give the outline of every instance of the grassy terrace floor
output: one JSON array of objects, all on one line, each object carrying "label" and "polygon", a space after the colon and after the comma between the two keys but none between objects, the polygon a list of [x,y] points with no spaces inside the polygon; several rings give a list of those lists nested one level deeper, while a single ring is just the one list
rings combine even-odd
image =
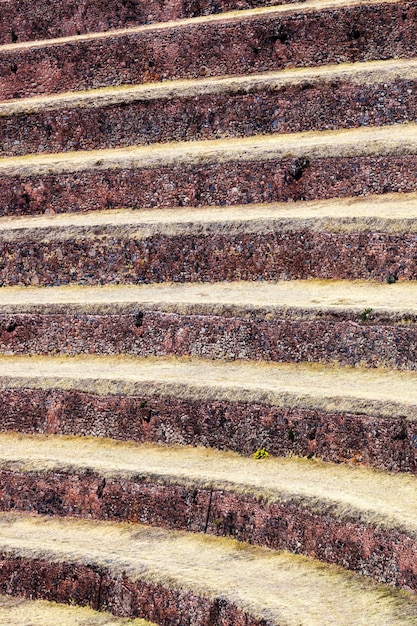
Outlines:
[{"label": "grassy terrace floor", "polygon": [[54,215],[7,217],[0,218],[0,234],[3,241],[15,241],[31,238],[42,241],[48,241],[84,238],[99,238],[103,236],[126,237],[141,239],[155,235],[173,236],[180,235],[202,235],[252,233],[270,233],[282,231],[300,231],[306,229],[315,232],[355,232],[368,231],[390,233],[404,233],[417,232],[417,193],[394,193],[381,195],[370,195],[366,197],[340,198],[325,200],[305,201],[237,206],[189,208],[177,207],[158,209],[125,209],[89,212],[83,214],[65,213]]},{"label": "grassy terrace floor", "polygon": [[170,283],[143,285],[64,286],[47,288],[31,287],[3,287],[0,292],[0,314],[15,313],[72,313],[83,312],[93,314],[120,313],[135,313],[139,310],[153,310],[183,314],[250,315],[254,312],[261,317],[312,318],[335,313],[354,317],[359,323],[361,313],[371,307],[373,320],[382,315],[387,319],[409,321],[415,319],[415,304],[417,297],[417,283],[410,281],[391,284],[367,281],[299,280],[301,281],[263,282],[250,281],[206,283]]},{"label": "grassy terrace floor", "polygon": [[182,358],[142,358],[89,356],[85,357],[1,356],[0,361],[0,387],[6,388],[74,389],[102,394],[135,394],[142,393],[157,396],[170,396],[198,400],[219,400],[261,403],[274,406],[301,407],[329,411],[374,412],[387,417],[405,417],[412,421],[417,420],[417,376],[415,372],[380,369],[367,370],[360,368],[306,364],[282,364],[259,362],[255,363],[239,361],[227,362]]},{"label": "grassy terrace floor", "polygon": [[0,623],[10,626],[99,626],[157,626],[147,621],[140,619],[119,618],[105,613],[100,613],[85,607],[68,606],[46,601],[25,599],[8,596],[0,596]]},{"label": "grassy terrace floor", "polygon": [[51,562],[94,563],[107,569],[115,576],[123,573],[132,580],[144,580],[190,591],[205,597],[222,597],[252,615],[265,618],[268,624],[295,626],[301,623],[310,626],[345,626],[347,614],[351,624],[367,626],[403,626],[414,624],[417,616],[417,605],[414,597],[393,592],[335,568],[302,557],[251,547],[229,540],[127,524],[95,523],[24,516],[2,515],[0,519],[0,550],[4,553],[31,559],[40,558]]},{"label": "grassy terrace floor", "polygon": [[417,123],[406,123],[379,127],[364,127],[357,129],[345,129],[334,131],[317,131],[276,135],[267,135],[235,139],[224,139],[189,142],[176,142],[127,148],[19,156],[0,159],[0,172],[2,176],[26,176],[75,172],[91,169],[98,170],[144,167],[151,168],[174,165],[236,161],[253,161],[303,157],[311,159],[342,157],[385,155],[394,156],[417,153]]},{"label": "grassy terrace floor", "polygon": [[251,92],[265,88],[277,89],[305,83],[313,84],[342,81],[354,84],[390,82],[397,79],[412,80],[417,78],[417,59],[389,59],[352,63],[348,63],[310,68],[294,68],[273,72],[243,76],[209,77],[211,78],[165,81],[161,83],[151,83],[99,88],[76,92],[45,95],[0,102],[0,117],[12,115],[25,114],[75,107],[92,108],[132,102],[139,100],[152,100],[161,98],[177,98],[199,96],[209,94],[230,94],[241,91]]},{"label": "grassy terrace floor", "polygon": [[259,497],[270,502],[296,502],[320,514],[330,509],[336,518],[349,518],[378,527],[402,529],[411,536],[417,536],[417,504],[416,477],[405,474],[391,474],[374,470],[296,458],[270,458],[260,461],[230,452],[222,452],[205,448],[171,446],[143,445],[89,437],[32,436],[11,434],[0,434],[0,468],[23,472],[82,472],[88,469],[106,478],[136,480],[140,477],[156,483],[183,485],[189,488],[218,489],[234,493]]}]

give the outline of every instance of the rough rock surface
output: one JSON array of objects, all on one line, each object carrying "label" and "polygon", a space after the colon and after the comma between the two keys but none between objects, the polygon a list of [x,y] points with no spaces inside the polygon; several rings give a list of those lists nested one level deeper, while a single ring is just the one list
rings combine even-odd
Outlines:
[{"label": "rough rock surface", "polygon": [[1,431],[19,431],[27,433],[71,434],[109,437],[121,440],[148,441],[171,444],[203,445],[250,454],[262,447],[278,456],[293,454],[301,456],[316,456],[328,461],[360,463],[393,471],[406,471],[417,473],[417,423],[398,418],[394,419],[370,415],[296,408],[284,408],[259,404],[219,401],[211,402],[184,400],[173,397],[145,397],[99,395],[77,391],[28,389],[3,389],[0,393],[0,407],[2,414]]},{"label": "rough rock surface", "polygon": [[417,155],[397,156],[370,156],[343,158],[297,159],[270,160],[263,162],[250,161],[178,166],[149,169],[137,169],[86,171],[74,173],[31,176],[3,176],[0,182],[0,215],[42,214],[46,210],[57,213],[119,208],[232,205],[281,201],[290,201],[396,192],[409,192],[417,190]]},{"label": "rough rock surface", "polygon": [[145,617],[163,626],[181,622],[185,626],[211,626],[215,624],[219,626],[269,626],[267,622],[247,615],[223,598],[207,599],[192,593],[140,580],[134,582],[125,577],[116,577],[93,565],[82,565],[71,563],[53,563],[39,559],[18,558],[4,553],[0,555],[0,591],[5,593],[38,599],[43,599],[66,603],[70,602],[83,606],[87,605],[97,610],[106,610],[118,616]]},{"label": "rough rock surface", "polygon": [[[153,0],[147,0],[146,5],[135,0],[74,0],[56,1],[40,0],[35,4],[29,0],[2,0],[2,22],[0,26],[0,43],[17,43],[27,41],[77,35],[81,33],[105,31],[112,29],[133,27],[138,25],[160,21],[167,21],[237,9],[247,9],[257,6],[262,6],[269,3],[262,0],[174,0],[160,2]],[[281,4],[274,0],[273,4]]]},{"label": "rough rock surface", "polygon": [[163,282],[204,282],[247,280],[330,279],[368,279],[386,282],[389,276],[395,276],[395,280],[417,280],[417,235],[413,233],[394,233],[367,231],[353,232],[315,232],[306,228],[302,230],[275,230],[277,232],[228,234],[226,228],[223,233],[211,235],[156,235],[143,239],[115,236],[90,237],[38,242],[34,236],[16,242],[0,241],[0,286],[37,285],[56,286],[70,283],[87,284],[133,284]]},{"label": "rough rock surface", "polygon": [[23,155],[27,153],[100,149],[159,142],[182,141],[248,136],[262,134],[283,133],[402,123],[414,120],[417,116],[417,81],[413,79],[396,80],[395,83],[357,84],[337,79],[331,82],[310,82],[306,79],[298,85],[287,85],[280,88],[246,88],[245,92],[197,95],[186,97],[138,100],[134,102],[90,107],[73,107],[0,117],[0,153],[4,155]]},{"label": "rough rock surface", "polygon": [[343,566],[386,583],[417,591],[417,539],[403,531],[374,527],[349,517],[340,520],[329,511],[315,512],[296,502],[268,503],[253,496],[220,490],[170,484],[159,484],[139,477],[135,480],[111,478],[106,479],[92,472],[24,472],[1,470],[0,475],[0,511],[26,511],[43,515],[76,516],[92,519],[132,522],[225,536],[279,550],[289,550]]},{"label": "rough rock surface", "polygon": [[150,310],[143,311],[138,307],[136,313],[99,315],[95,314],[0,314],[0,351],[9,354],[110,354],[130,354],[139,356],[192,355],[209,358],[246,359],[287,362],[339,362],[345,365],[387,366],[404,369],[416,369],[414,351],[417,344],[417,327],[415,323],[396,323],[388,319],[384,320],[361,319],[365,314],[338,316],[324,315],[318,319],[309,320],[281,318],[269,319],[257,315],[245,317],[222,315],[183,315]]},{"label": "rough rock surface", "polygon": [[27,47],[10,47],[0,51],[0,98],[4,100],[45,93],[54,93],[113,85],[132,84],[178,78],[196,78],[202,76],[255,73],[289,67],[318,65],[400,57],[407,58],[416,56],[417,50],[414,32],[410,25],[416,18],[416,1],[410,0],[406,2],[385,2],[320,9],[316,7],[308,12],[297,8],[290,12],[257,14],[247,19],[209,22],[159,30],[146,30],[90,40],[82,38],[66,43]]}]

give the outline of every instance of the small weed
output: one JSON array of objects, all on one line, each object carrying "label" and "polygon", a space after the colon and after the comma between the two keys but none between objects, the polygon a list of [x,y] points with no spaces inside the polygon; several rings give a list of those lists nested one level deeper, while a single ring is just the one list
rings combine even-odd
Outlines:
[{"label": "small weed", "polygon": [[220,518],[215,518],[213,521],[213,523],[216,528],[220,527],[220,526],[222,523],[222,519]]},{"label": "small weed", "polygon": [[291,429],[289,429],[288,434],[288,439],[292,442],[294,442],[295,438],[295,434],[293,430]]},{"label": "small weed", "polygon": [[387,281],[385,281],[389,284],[393,284],[397,282],[398,280],[398,278],[396,274],[393,274],[389,273],[387,277]]},{"label": "small weed", "polygon": [[253,453],[253,458],[258,459],[268,458],[269,454],[264,447],[259,449],[258,448],[254,454]]},{"label": "small weed", "polygon": [[365,322],[369,320],[373,311],[373,309],[371,308],[366,308],[361,312],[360,317],[361,322]]}]

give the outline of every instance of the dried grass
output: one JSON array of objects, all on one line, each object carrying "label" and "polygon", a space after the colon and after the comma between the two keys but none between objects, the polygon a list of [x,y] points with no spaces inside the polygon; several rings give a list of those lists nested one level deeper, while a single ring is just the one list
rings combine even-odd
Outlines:
[{"label": "dried grass", "polygon": [[94,170],[146,168],[157,168],[185,164],[199,164],[220,163],[234,161],[259,161],[301,157],[310,159],[329,158],[342,158],[377,155],[394,156],[417,153],[417,125],[413,122],[379,127],[365,127],[332,131],[315,131],[299,133],[282,134],[188,142],[177,142],[110,149],[8,157],[0,160],[0,172],[2,176],[17,176],[24,177]]},{"label": "dried grass", "polygon": [[137,85],[112,86],[75,92],[51,94],[0,102],[0,117],[71,108],[95,108],[159,99],[186,98],[211,94],[221,94],[230,95],[238,92],[277,91],[283,87],[299,86],[306,82],[313,84],[344,82],[351,84],[369,84],[388,83],[400,79],[417,80],[417,61],[413,59],[389,59],[368,61],[357,63],[344,63],[316,67],[296,68],[289,68],[279,71],[241,76],[212,77],[199,79],[168,80],[161,83],[148,83]]},{"label": "dried grass", "polygon": [[386,283],[366,281],[306,280],[274,282],[269,281],[261,282],[248,281],[208,283],[168,283],[144,285],[113,285],[91,286],[71,285],[56,287],[3,287],[0,292],[0,313],[74,314],[78,313],[99,314],[132,314],[138,311],[161,311],[182,314],[237,316],[271,320],[275,318],[298,319],[314,319],[331,313],[359,324],[364,310],[372,307],[372,319],[376,321],[380,318],[400,323],[416,322],[415,303],[417,299],[417,283],[413,281],[400,282],[390,285]]},{"label": "dried grass", "polygon": [[296,458],[269,458],[260,462],[231,452],[224,452],[198,447],[143,445],[89,437],[36,436],[9,434],[0,434],[0,467],[25,472],[46,472],[50,471],[81,472],[91,470],[104,477],[137,481],[139,477],[163,485],[178,484],[193,488],[219,489],[256,497],[269,502],[296,502],[315,512],[343,519],[352,519],[379,527],[401,529],[417,538],[417,478],[406,474],[393,474],[369,469]]},{"label": "dried grass", "polygon": [[84,214],[65,214],[0,218],[0,233],[3,241],[16,241],[32,239],[45,242],[84,239],[101,239],[106,237],[126,239],[144,239],[155,235],[172,236],[208,236],[223,235],[231,237],[241,234],[264,234],[300,231],[348,233],[366,231],[397,233],[408,233],[417,232],[417,193],[394,193],[360,198],[338,198],[330,200],[309,201],[242,206],[193,208],[147,209],[95,211]]},{"label": "dried grass", "polygon": [[206,402],[219,401],[253,403],[277,406],[309,408],[331,412],[349,412],[383,416],[389,418],[406,418],[411,421],[417,420],[417,372],[398,371],[381,368],[370,369],[312,364],[286,364],[265,362],[223,361],[214,361],[192,358],[176,358],[170,357],[152,358],[85,356],[70,357],[22,356],[0,356],[0,388],[47,388],[74,389],[100,394],[120,394],[174,397]]},{"label": "dried grass", "polygon": [[181,532],[176,532],[135,525],[104,523],[8,515],[0,515],[0,551],[27,557],[81,563],[94,563],[107,568],[115,575],[125,574],[134,580],[143,579],[186,590],[191,590],[205,597],[219,597],[226,598],[251,614],[269,619],[272,624],[292,626],[344,626],[348,623],[357,626],[399,626],[415,624],[417,617],[417,602],[413,596],[381,586],[361,577],[307,558],[245,545],[232,540]]},{"label": "dried grass", "polygon": [[128,619],[115,617],[107,613],[101,613],[85,607],[70,606],[39,600],[31,600],[8,596],[0,596],[0,624],[11,626],[157,626],[141,619]]}]

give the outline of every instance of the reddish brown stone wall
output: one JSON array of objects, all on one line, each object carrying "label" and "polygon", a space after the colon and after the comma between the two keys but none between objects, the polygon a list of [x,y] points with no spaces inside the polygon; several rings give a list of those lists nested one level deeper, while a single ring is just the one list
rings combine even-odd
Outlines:
[{"label": "reddish brown stone wall", "polygon": [[5,389],[0,394],[1,431],[19,431],[27,433],[73,434],[108,437],[123,440],[146,441],[185,445],[203,445],[250,454],[262,446],[276,456],[292,454],[303,456],[316,456],[328,461],[361,463],[395,471],[417,472],[417,423],[400,418],[391,419],[378,416],[340,412],[327,413],[319,410],[275,407],[259,404],[236,403],[223,401],[199,401],[183,400],[173,397],[102,396],[76,391],[50,391],[35,389]]},{"label": "reddish brown stone wall", "polygon": [[403,155],[395,157],[384,156],[372,157],[333,158],[310,160],[302,158],[273,160],[262,162],[246,161],[145,169],[85,171],[75,173],[25,177],[13,176],[0,177],[0,215],[40,214],[46,211],[70,212],[127,207],[161,207],[219,205],[231,205],[280,201],[338,197],[417,190],[417,155]]},{"label": "reddish brown stone wall", "polygon": [[[252,135],[320,130],[401,123],[415,120],[417,116],[417,80],[396,80],[394,85],[377,84],[359,85],[338,81],[317,84],[306,81],[297,86],[286,86],[276,90],[255,88],[248,93],[194,96],[185,98],[147,100],[95,108],[73,108],[0,117],[0,134],[2,141],[3,155],[21,155],[29,153],[112,148],[158,142],[200,140],[228,136],[244,137]],[[163,125],[154,122],[163,119]]]},{"label": "reddish brown stone wall", "polygon": [[356,571],[363,575],[374,577],[381,582],[392,584],[410,590],[417,591],[417,544],[416,539],[396,530],[377,529],[348,516],[344,519],[337,519],[330,510],[316,513],[301,505],[289,503],[267,505],[248,496],[244,497],[223,492],[213,492],[210,514],[210,521],[207,531],[216,534],[233,536],[234,538],[280,550],[284,549],[296,553],[300,553]]},{"label": "reddish brown stone wall", "polygon": [[134,582],[125,577],[115,577],[103,569],[93,565],[79,565],[72,563],[52,563],[38,559],[19,558],[4,552],[0,556],[0,593],[23,596],[32,599],[44,599],[64,603],[72,603],[84,606],[88,605],[97,610],[105,610],[122,617],[142,617],[156,622],[162,626],[171,626],[176,623],[185,626],[272,626],[270,622],[253,618],[223,598],[207,599],[192,593],[139,580]]},{"label": "reddish brown stone wall", "polygon": [[303,279],[313,278],[332,279],[371,279],[386,282],[389,275],[404,280],[415,280],[417,276],[417,239],[415,234],[375,232],[338,233],[282,230],[277,225],[275,233],[243,233],[231,236],[225,229],[221,234],[164,236],[158,235],[140,240],[107,236],[97,238],[40,242],[31,240],[0,242],[0,285],[58,285],[74,282],[80,284],[178,282]]},{"label": "reddish brown stone wall", "polygon": [[399,57],[411,57],[417,55],[417,44],[411,24],[416,22],[416,1],[412,0],[407,2],[374,4],[320,10],[304,13],[302,9],[291,14],[256,16],[244,21],[215,22],[157,31],[147,31],[110,38],[72,42],[44,47],[16,49],[0,54],[0,99],[18,98],[44,92],[61,92],[95,87],[209,75],[253,73],[297,65],[303,66]]},{"label": "reddish brown stone wall", "polygon": [[128,521],[175,529],[186,529],[193,532],[203,532],[207,523],[210,503],[210,490],[176,485],[166,486],[141,477],[134,479],[105,478],[89,470],[81,473],[53,472],[28,473],[5,469],[0,471],[0,511],[11,511],[30,512],[45,515],[70,516],[115,521]]},{"label": "reddish brown stone wall", "polygon": [[0,587],[1,593],[16,596],[23,596],[33,599],[42,599],[64,603],[72,603],[82,606],[90,606],[96,610],[98,606],[100,582],[103,575],[99,568],[92,566],[88,567],[72,563],[51,563],[37,559],[28,559],[17,557],[4,552],[0,556]]},{"label": "reddish brown stone wall", "polygon": [[25,511],[58,516],[76,516],[92,519],[136,522],[171,528],[225,536],[278,550],[288,550],[339,565],[384,582],[417,591],[417,543],[415,538],[397,530],[378,529],[350,517],[339,519],[323,506],[323,513],[313,512],[305,505],[288,502],[268,504],[255,497],[225,491],[157,484],[146,479],[105,479],[93,473],[69,474],[64,472],[22,473],[3,470],[0,474],[0,511]]},{"label": "reddish brown stone wall", "polygon": [[266,320],[255,314],[249,318],[208,315],[183,315],[150,311],[141,312],[138,307],[137,313],[122,315],[40,315],[36,314],[0,315],[0,352],[15,354],[109,354],[130,354],[138,356],[193,355],[207,358],[248,359],[259,359],[283,362],[338,362],[345,365],[385,366],[408,369],[417,369],[414,346],[417,345],[417,326],[413,323],[401,325],[388,321],[374,321],[362,322],[359,313],[356,317],[325,316],[321,319],[303,320],[280,319]]},{"label": "reddish brown stone wall", "polygon": [[137,0],[53,0],[39,0],[35,3],[31,0],[10,0],[1,2],[0,44],[70,36],[88,32],[97,32],[132,27],[142,24],[163,21],[167,21],[237,9],[246,9],[267,4],[281,4],[281,1],[247,0],[169,0],[165,1],[147,0],[145,5]]}]

